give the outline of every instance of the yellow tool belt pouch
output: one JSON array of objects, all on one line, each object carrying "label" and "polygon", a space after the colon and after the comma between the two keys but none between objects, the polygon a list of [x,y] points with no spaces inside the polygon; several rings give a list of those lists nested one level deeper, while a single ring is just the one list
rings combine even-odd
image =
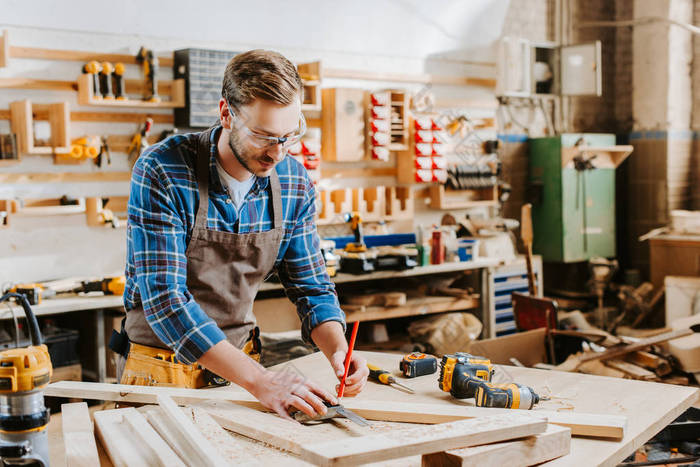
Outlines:
[{"label": "yellow tool belt pouch", "polygon": [[187,364],[175,362],[173,351],[131,343],[120,382],[122,384],[152,386],[165,386],[189,388],[200,388],[208,385],[205,375],[205,371],[197,364]]}]

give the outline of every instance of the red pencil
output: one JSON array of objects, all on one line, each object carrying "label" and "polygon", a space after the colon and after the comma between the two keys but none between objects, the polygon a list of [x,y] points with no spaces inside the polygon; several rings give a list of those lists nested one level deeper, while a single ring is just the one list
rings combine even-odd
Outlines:
[{"label": "red pencil", "polygon": [[345,386],[346,377],[347,377],[352,354],[358,330],[359,322],[360,321],[356,321],[353,326],[350,340],[349,347],[344,364],[344,372],[339,388],[337,396],[339,399],[343,397]]}]

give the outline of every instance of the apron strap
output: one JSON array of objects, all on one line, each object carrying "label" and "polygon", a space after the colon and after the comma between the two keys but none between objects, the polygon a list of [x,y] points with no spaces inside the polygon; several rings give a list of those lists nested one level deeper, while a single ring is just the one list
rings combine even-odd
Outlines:
[{"label": "apron strap", "polygon": [[209,169],[211,156],[210,145],[210,139],[213,128],[200,133],[197,143],[196,163],[195,176],[198,184],[199,200],[199,205],[195,220],[195,226],[206,230],[207,226],[209,201]]}]

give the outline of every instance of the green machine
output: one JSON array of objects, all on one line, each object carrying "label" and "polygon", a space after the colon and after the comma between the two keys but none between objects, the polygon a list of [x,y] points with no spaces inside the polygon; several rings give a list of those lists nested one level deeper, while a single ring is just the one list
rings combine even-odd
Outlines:
[{"label": "green machine", "polygon": [[615,169],[632,151],[632,146],[615,145],[615,134],[563,134],[555,137],[529,139],[529,176],[528,197],[533,206],[532,210],[534,234],[533,252],[542,256],[544,261],[567,263],[585,261],[593,257],[616,257],[615,222]]}]

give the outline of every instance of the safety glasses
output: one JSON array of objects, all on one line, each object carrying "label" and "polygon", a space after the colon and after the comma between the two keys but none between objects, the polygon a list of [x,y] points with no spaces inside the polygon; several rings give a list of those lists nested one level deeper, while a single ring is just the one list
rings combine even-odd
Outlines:
[{"label": "safety glasses", "polygon": [[243,121],[232,109],[229,103],[227,101],[227,106],[232,117],[238,121],[237,128],[241,129],[246,134],[253,145],[259,148],[268,148],[279,145],[286,149],[300,141],[307,129],[306,122],[303,113],[300,113],[298,128],[291,134],[287,136],[279,137],[263,135],[255,132],[246,126]]}]

